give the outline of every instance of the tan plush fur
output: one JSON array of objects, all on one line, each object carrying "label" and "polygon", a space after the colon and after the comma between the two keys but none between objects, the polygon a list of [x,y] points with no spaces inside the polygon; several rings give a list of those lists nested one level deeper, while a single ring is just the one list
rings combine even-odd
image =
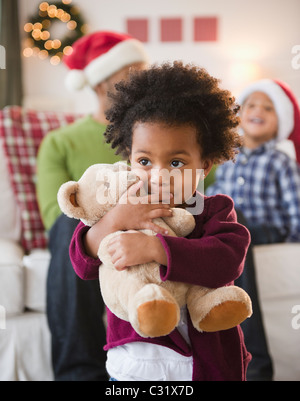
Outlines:
[{"label": "tan plush fur", "polygon": [[[104,238],[99,247],[98,255],[102,263],[99,269],[99,276],[102,295],[105,303],[116,316],[131,323],[132,327],[143,337],[156,337],[166,335],[173,331],[178,324],[180,317],[180,308],[187,306],[194,327],[199,331],[216,331],[229,329],[239,324],[252,314],[251,300],[246,292],[235,286],[231,286],[213,289],[176,282],[162,282],[160,276],[159,265],[155,262],[137,266],[133,266],[123,271],[117,271],[112,263],[111,258],[107,250],[107,244],[112,237],[123,232],[111,234]],[[114,207],[124,192],[138,180],[125,163],[117,163],[113,165],[96,164],[92,166],[86,171],[78,182],[68,182],[61,187],[58,194],[58,200],[61,210],[70,217],[80,219],[87,225],[91,226],[101,219],[107,211]],[[155,219],[155,223],[167,229],[172,236],[186,236],[194,230],[195,221],[192,215],[184,209],[175,208],[172,217]],[[147,235],[157,235],[149,230],[142,230]],[[189,266],[182,266],[184,270]]]}]

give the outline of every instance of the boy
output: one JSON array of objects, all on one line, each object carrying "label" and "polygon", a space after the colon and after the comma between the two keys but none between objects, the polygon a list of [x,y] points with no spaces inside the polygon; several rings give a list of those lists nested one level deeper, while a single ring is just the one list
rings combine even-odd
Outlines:
[{"label": "boy", "polygon": [[[69,70],[65,83],[69,89],[78,90],[88,87],[96,93],[97,107],[93,115],[88,115],[67,126],[53,132],[46,136],[40,148],[38,157],[37,192],[41,214],[45,227],[49,232],[49,246],[51,257],[47,285],[47,316],[52,338],[52,356],[53,368],[56,381],[85,381],[106,380],[105,362],[106,356],[101,347],[105,340],[105,328],[102,321],[103,303],[96,283],[81,283],[73,272],[68,255],[69,244],[77,222],[62,215],[57,202],[57,193],[60,186],[66,181],[72,179],[77,180],[88,167],[95,163],[112,163],[120,160],[103,141],[103,136],[107,123],[105,111],[109,104],[107,93],[114,88],[115,83],[127,77],[131,69],[146,68],[148,58],[141,42],[126,34],[106,31],[99,31],[83,37],[73,44],[73,53],[63,59]],[[81,312],[80,306],[90,304],[89,314]]]},{"label": "boy", "polygon": [[297,163],[277,148],[276,144],[294,134],[296,107],[277,82],[270,80],[262,80],[248,87],[242,94],[239,100],[242,105],[240,116],[244,145],[237,157],[236,163],[229,162],[217,169],[215,184],[208,188],[207,195],[222,193],[226,194],[233,198],[236,208],[242,212],[248,223],[248,227],[251,233],[253,244],[284,242],[300,242],[300,169]]},{"label": "boy", "polygon": [[[217,169],[215,184],[209,187],[205,194],[210,195],[220,193],[227,194],[233,198],[240,222],[248,227],[252,238],[252,244],[263,244],[283,242],[300,242],[300,169],[297,163],[277,148],[278,143],[290,137],[295,141],[299,135],[300,111],[293,95],[284,83],[270,80],[261,80],[247,87],[241,95],[239,101],[242,106],[240,115],[241,121],[241,129],[244,141],[244,145],[237,157],[236,163],[228,162]],[[258,299],[252,252],[248,252],[244,273],[236,283],[250,294],[253,305],[253,317],[242,325],[244,331],[246,344],[253,357],[248,370],[248,380],[272,380],[273,371],[272,364],[268,351]]]}]

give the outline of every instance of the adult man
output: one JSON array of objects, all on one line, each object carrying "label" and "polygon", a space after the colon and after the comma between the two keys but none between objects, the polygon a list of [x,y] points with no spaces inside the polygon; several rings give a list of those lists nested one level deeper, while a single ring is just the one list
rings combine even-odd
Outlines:
[{"label": "adult man", "polygon": [[148,58],[141,43],[128,35],[111,32],[96,32],[77,41],[73,46],[73,54],[63,59],[70,70],[66,82],[69,88],[79,90],[87,85],[95,91],[98,101],[98,108],[93,116],[89,115],[68,126],[51,133],[43,140],[38,156],[38,171],[37,194],[43,222],[49,233],[49,246],[51,257],[47,285],[47,315],[52,338],[52,358],[55,380],[60,381],[89,381],[106,380],[105,362],[106,358],[102,349],[105,342],[105,330],[103,320],[104,307],[97,282],[84,282],[75,275],[69,259],[68,249],[73,232],[78,222],[61,214],[56,198],[59,187],[66,181],[79,179],[88,166],[97,163],[112,163],[119,160],[104,142],[103,137],[106,127],[105,111],[109,103],[108,92],[114,90],[115,83],[126,78],[131,68],[145,68]]}]

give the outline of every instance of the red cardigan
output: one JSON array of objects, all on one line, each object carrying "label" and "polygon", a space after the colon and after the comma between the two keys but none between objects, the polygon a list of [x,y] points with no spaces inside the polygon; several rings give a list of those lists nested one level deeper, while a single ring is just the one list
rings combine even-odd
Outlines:
[{"label": "red cardigan", "polygon": [[[250,242],[250,236],[248,230],[237,222],[232,200],[223,194],[204,198],[204,209],[201,214],[195,216],[196,226],[193,232],[186,238],[181,238],[157,235],[161,242],[168,256],[168,265],[160,267],[161,279],[184,282],[212,288],[216,288],[226,285],[232,285],[242,272],[246,253]],[[242,330],[239,326],[229,330],[212,333],[199,333],[193,326],[188,316],[188,327],[191,346],[188,345],[176,329],[168,336],[151,339],[142,338],[134,331],[129,323],[119,319],[108,310],[107,344],[105,350],[134,341],[148,342],[168,347],[185,356],[193,356],[193,381],[224,380],[242,381],[246,380],[246,370],[251,357],[245,347]],[[98,271],[101,261],[90,257],[85,253],[82,238],[89,228],[80,223],[75,231],[70,246],[70,255],[73,266],[78,276],[85,280],[98,279]]]}]

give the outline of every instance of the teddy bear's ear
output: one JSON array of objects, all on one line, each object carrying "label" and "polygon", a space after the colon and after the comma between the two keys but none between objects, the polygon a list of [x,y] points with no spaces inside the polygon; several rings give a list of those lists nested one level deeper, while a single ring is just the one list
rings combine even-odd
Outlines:
[{"label": "teddy bear's ear", "polygon": [[85,217],[84,209],[77,203],[76,196],[78,192],[79,186],[78,182],[70,181],[63,184],[60,188],[58,192],[57,198],[59,206],[63,213],[67,215],[68,217],[77,219],[81,219]]}]

